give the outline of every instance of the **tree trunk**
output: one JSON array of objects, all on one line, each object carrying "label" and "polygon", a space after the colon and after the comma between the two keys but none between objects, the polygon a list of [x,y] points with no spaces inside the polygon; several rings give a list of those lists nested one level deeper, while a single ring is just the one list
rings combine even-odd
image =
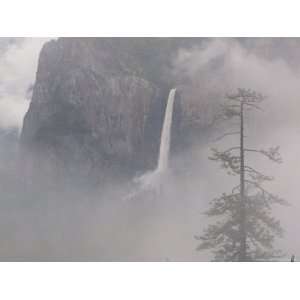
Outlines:
[{"label": "tree trunk", "polygon": [[240,198],[241,204],[240,219],[241,217],[240,224],[240,242],[239,261],[246,261],[246,230],[245,226],[246,220],[245,190],[245,170],[244,165],[245,167],[244,160],[244,118],[243,114],[244,112],[243,99],[240,105]]}]

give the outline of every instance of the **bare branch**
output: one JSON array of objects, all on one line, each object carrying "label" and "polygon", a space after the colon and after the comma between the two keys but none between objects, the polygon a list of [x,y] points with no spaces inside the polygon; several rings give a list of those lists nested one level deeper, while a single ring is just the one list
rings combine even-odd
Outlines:
[{"label": "bare branch", "polygon": [[250,180],[246,180],[245,178],[245,182],[249,183],[247,184],[251,184],[255,187],[261,192],[263,196],[266,196],[267,198],[266,200],[273,203],[277,203],[283,205],[289,205],[289,203],[283,199],[276,196],[272,194],[263,188],[259,183]]},{"label": "bare branch", "polygon": [[236,93],[231,94],[227,94],[226,97],[228,100],[237,102],[241,104],[253,107],[257,109],[261,109],[260,108],[257,104],[261,103],[266,97],[262,95],[262,94],[250,89],[239,88]]},{"label": "bare branch", "polygon": [[232,151],[233,150],[240,150],[240,147],[238,146],[234,147],[232,147],[228,149],[223,151],[223,153],[228,153]]},{"label": "bare branch", "polygon": [[236,135],[241,133],[238,131],[234,132],[232,132],[226,133],[222,135],[221,136],[216,138],[215,141],[218,141],[222,139],[227,136]]},{"label": "bare branch", "polygon": [[[239,172],[239,168],[240,156],[232,155],[230,152],[226,151],[219,151],[216,149],[213,148],[211,149],[213,153],[212,156],[209,157],[210,160],[219,161],[221,162],[221,167],[225,169],[231,168],[230,169],[234,174],[238,174]],[[228,172],[229,175],[233,175],[232,173]]]},{"label": "bare branch", "polygon": [[228,105],[224,104],[226,105],[221,105],[221,111],[223,118],[228,120],[229,119],[233,118],[234,117],[240,116],[240,112],[239,109],[235,109],[235,107],[230,107],[232,106]]},{"label": "bare branch", "polygon": [[235,190],[240,189],[240,184],[236,186],[232,189],[232,194],[236,193],[235,192]]},{"label": "bare branch", "polygon": [[249,166],[245,166],[244,169],[244,170],[252,179],[257,181],[259,182],[266,181],[270,181],[274,179],[273,177],[265,175],[260,172]]},{"label": "bare branch", "polygon": [[255,108],[256,109],[262,111],[262,110],[259,106],[252,103],[249,103],[245,102],[244,105]]},{"label": "bare branch", "polygon": [[282,162],[282,159],[279,153],[279,146],[275,147],[272,147],[267,150],[262,150],[264,149],[259,150],[255,149],[251,149],[245,148],[244,151],[249,152],[256,152],[262,154],[271,160],[275,162],[280,163]]}]

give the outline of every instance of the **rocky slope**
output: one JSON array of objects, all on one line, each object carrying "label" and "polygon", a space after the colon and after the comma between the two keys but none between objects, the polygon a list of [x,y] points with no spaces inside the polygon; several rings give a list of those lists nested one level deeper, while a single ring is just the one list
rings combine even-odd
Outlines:
[{"label": "rocky slope", "polygon": [[181,45],[198,42],[198,40],[173,39],[121,38],[63,38],[47,43],[41,51],[32,99],[29,110],[25,117],[21,137],[21,144],[27,175],[38,170],[39,174],[57,179],[59,174],[85,179],[91,176],[100,179],[102,174],[115,176],[126,174],[131,176],[135,173],[155,167],[157,156],[164,109],[169,89],[172,85],[168,71],[172,56]]},{"label": "rocky slope", "polygon": [[[86,181],[115,177],[132,176],[136,173],[155,168],[158,153],[161,127],[169,89],[176,86],[178,91],[175,106],[171,151],[181,150],[196,136],[202,138],[209,133],[216,109],[215,106],[231,87],[232,60],[228,50],[228,43],[224,47],[224,40],[214,43],[214,39],[190,38],[61,38],[55,41],[48,42],[41,51],[31,104],[25,117],[21,137],[21,146],[26,177],[31,178],[33,173],[57,180],[76,177]],[[244,50],[246,54],[256,55],[268,62],[272,60],[284,59],[289,65],[295,65],[294,61],[299,61],[295,45],[298,41],[291,39],[225,39],[229,43],[233,42],[233,50],[238,43]]]}]

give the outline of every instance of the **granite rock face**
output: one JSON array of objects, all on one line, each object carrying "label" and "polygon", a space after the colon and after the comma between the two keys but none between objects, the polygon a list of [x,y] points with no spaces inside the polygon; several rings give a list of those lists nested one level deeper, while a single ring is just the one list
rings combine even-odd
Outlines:
[{"label": "granite rock face", "polygon": [[[226,81],[226,51],[197,69],[194,65],[200,52],[212,41],[204,38],[61,38],[45,44],[40,54],[36,80],[29,110],[25,117],[21,137],[22,160],[27,177],[38,170],[39,176],[51,177],[56,179],[77,177],[88,181],[92,178],[97,179],[127,175],[131,177],[137,174],[156,167],[162,125],[166,102],[170,88],[177,87],[173,121],[171,152],[186,148],[190,141],[200,139],[210,134],[216,112],[216,106],[230,86],[230,82]],[[276,45],[282,41],[270,39],[266,41],[258,39],[233,39],[248,51],[266,59],[272,59],[278,56]],[[173,70],[180,52],[183,65],[189,67],[195,74],[187,76],[186,67]],[[290,59],[290,42],[286,41],[283,45],[286,60],[292,64],[295,59]],[[190,65],[188,59],[192,55],[197,58]]]},{"label": "granite rock face", "polygon": [[160,131],[163,115],[163,99],[166,99],[168,90],[167,83],[159,85],[145,75],[144,66],[139,62],[138,49],[130,44],[128,39],[81,39],[64,38],[47,43],[41,51],[31,104],[28,112],[25,117],[21,137],[21,146],[24,159],[26,172],[30,173],[38,170],[43,176],[57,178],[59,174],[84,178],[97,175],[99,179],[104,174],[118,175],[123,174],[133,174],[155,165],[158,148]]}]

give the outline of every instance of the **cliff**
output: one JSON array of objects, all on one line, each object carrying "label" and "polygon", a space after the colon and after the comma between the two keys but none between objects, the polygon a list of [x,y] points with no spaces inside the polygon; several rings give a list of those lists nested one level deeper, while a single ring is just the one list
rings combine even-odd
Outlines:
[{"label": "cliff", "polygon": [[94,177],[98,180],[102,177],[128,175],[132,176],[136,173],[155,167],[159,145],[160,132],[168,92],[173,83],[168,74],[172,56],[176,54],[176,50],[184,44],[192,44],[200,41],[192,39],[170,39],[124,38],[62,38],[45,44],[40,54],[38,68],[30,107],[25,117],[21,137],[21,147],[27,176],[32,176],[32,172],[37,172],[44,177],[50,176],[55,179],[59,178],[58,173],[66,177],[75,177],[83,179]]},{"label": "cliff", "polygon": [[[292,65],[296,57],[288,40],[270,39],[266,41],[259,39],[219,39],[216,44],[213,39],[195,38],[62,38],[46,43],[40,54],[38,68],[30,107],[25,117],[21,137],[21,153],[26,177],[31,178],[33,173],[57,180],[76,177],[80,180],[100,180],[113,177],[130,177],[156,167],[162,125],[166,102],[170,88],[177,87],[173,125],[171,153],[187,148],[190,142],[204,139],[209,136],[218,104],[232,85],[230,74],[232,62],[228,53],[229,43],[234,50],[238,43],[247,55],[251,53],[268,61],[283,58]],[[279,41],[284,49],[279,55],[277,48]],[[207,47],[212,54],[208,55]]]}]

